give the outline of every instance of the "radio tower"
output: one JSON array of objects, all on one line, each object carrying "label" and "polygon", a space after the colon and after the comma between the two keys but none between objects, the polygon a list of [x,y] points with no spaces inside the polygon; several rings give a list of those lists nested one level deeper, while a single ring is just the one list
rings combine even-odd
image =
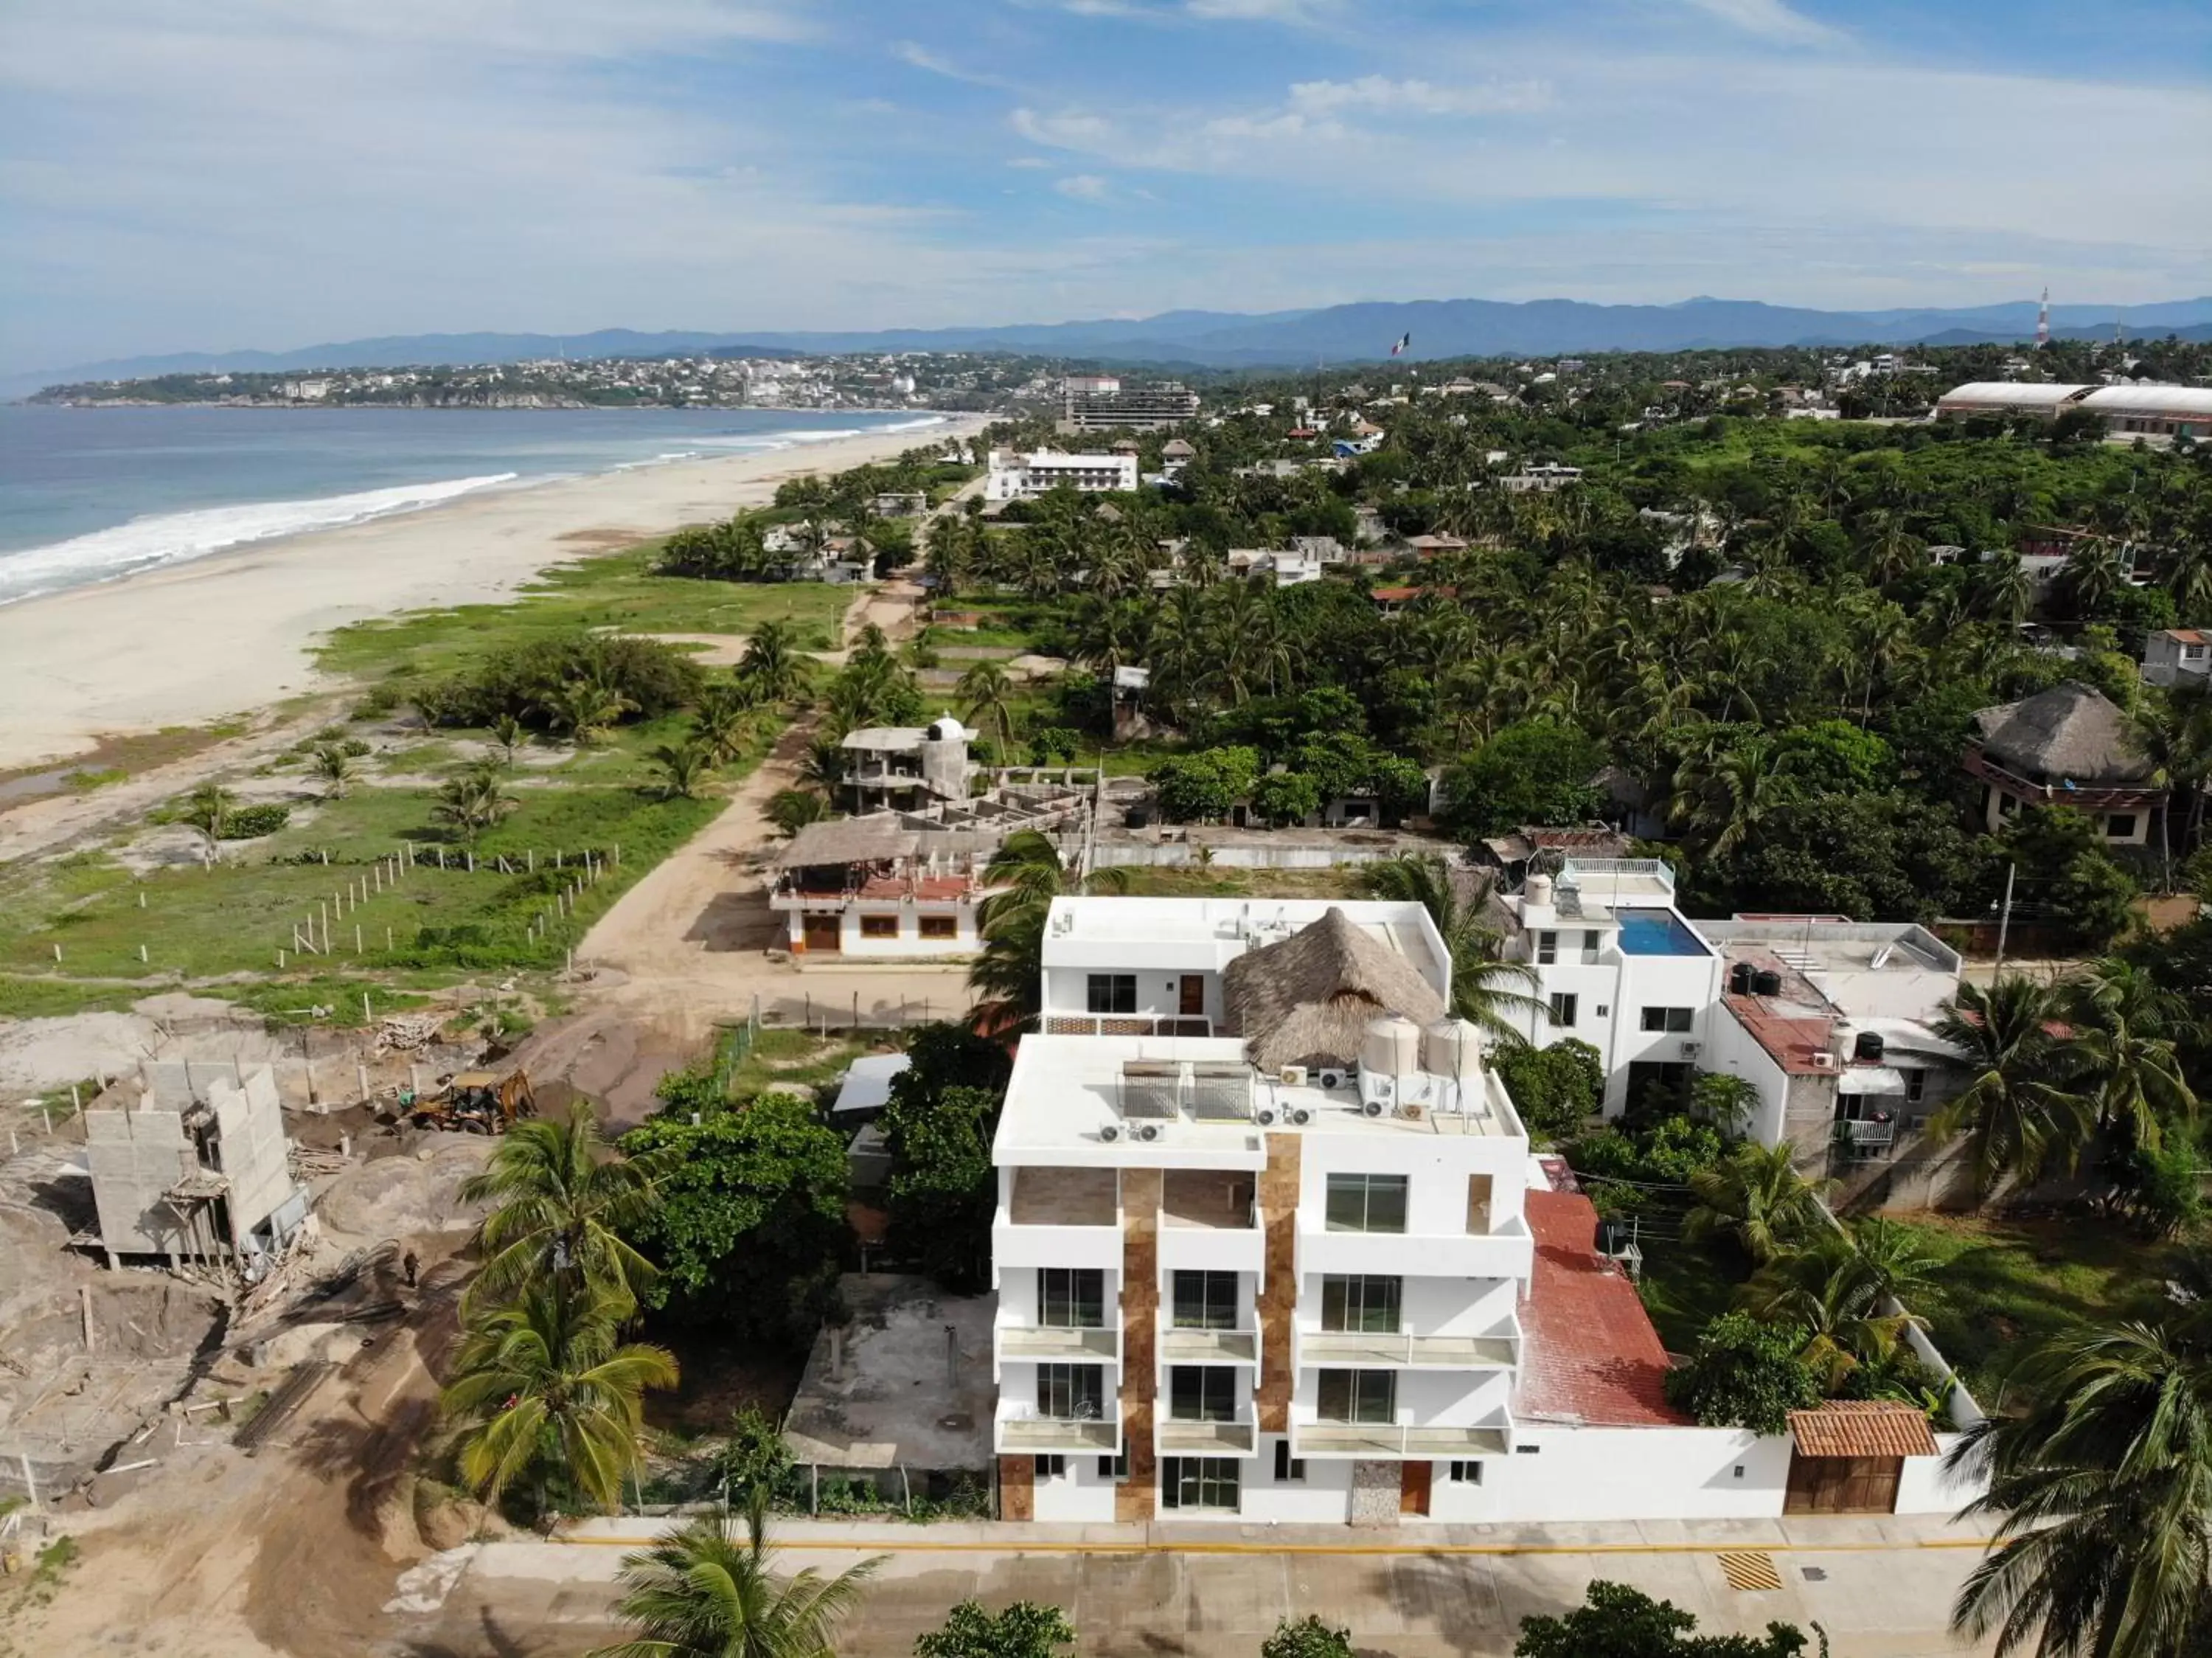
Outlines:
[{"label": "radio tower", "polygon": [[2050,344],[2050,329],[2048,290],[2046,286],[2042,291],[2035,333],[2035,345],[2039,351]]}]

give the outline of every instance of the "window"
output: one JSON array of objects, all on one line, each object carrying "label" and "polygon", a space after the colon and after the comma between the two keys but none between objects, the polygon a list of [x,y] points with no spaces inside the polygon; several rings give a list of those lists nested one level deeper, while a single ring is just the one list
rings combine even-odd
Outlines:
[{"label": "window", "polygon": [[899,918],[896,915],[864,915],[860,917],[860,933],[862,937],[872,939],[896,938],[900,935]]},{"label": "window", "polygon": [[923,915],[919,917],[919,932],[921,938],[934,940],[952,940],[957,937],[957,920],[954,916]]},{"label": "window", "polygon": [[2136,815],[2132,814],[2117,814],[2106,816],[2105,833],[2107,838],[2118,839],[2131,838],[2136,832],[2137,823]]},{"label": "window", "polygon": [[1559,933],[1552,930],[1540,930],[1535,934],[1537,962],[1540,965],[1551,965],[1557,961]]},{"label": "window", "polygon": [[1904,1078],[1905,1098],[1909,1102],[1918,1103],[1923,1099],[1926,1089],[1926,1070],[1919,1068],[1904,1068],[1900,1073]]},{"label": "window", "polygon": [[1217,1366],[1172,1366],[1170,1370],[1170,1419],[1188,1422],[1229,1422],[1236,1418],[1235,1371],[1231,1368]]},{"label": "window", "polygon": [[1039,1325],[1050,1327],[1096,1329],[1103,1327],[1103,1272],[1098,1269],[1046,1269],[1039,1270]]},{"label": "window", "polygon": [[1578,997],[1573,993],[1553,992],[1549,996],[1548,1005],[1549,1023],[1553,1027],[1572,1027],[1577,1022]]},{"label": "window", "polygon": [[1033,1458],[1033,1474],[1036,1479],[1058,1478],[1066,1473],[1066,1457],[1060,1454],[1038,1454]]},{"label": "window", "polygon": [[1641,1009],[1640,1021],[1642,1031],[1650,1032],[1687,1033],[1692,1029],[1694,1009],[1685,1007],[1657,1007],[1647,1006]]},{"label": "window", "polygon": [[1240,1466],[1237,1459],[1197,1458],[1169,1458],[1162,1461],[1162,1505],[1172,1509],[1199,1509],[1235,1511],[1238,1507]]},{"label": "window", "polygon": [[1300,1483],[1306,1479],[1306,1467],[1304,1460],[1292,1457],[1291,1442],[1285,1438],[1277,1442],[1274,1448],[1273,1466],[1273,1478],[1279,1483]]},{"label": "window", "polygon": [[1588,930],[1581,934],[1581,954],[1583,961],[1586,964],[1595,963],[1599,960],[1602,934],[1598,930]]},{"label": "window", "polygon": [[1047,1362],[1037,1367],[1037,1410],[1041,1417],[1061,1420],[1097,1420],[1102,1417],[1103,1403],[1103,1369],[1101,1366]]},{"label": "window", "polygon": [[1322,1370],[1318,1374],[1318,1417],[1324,1421],[1356,1423],[1394,1423],[1395,1373],[1385,1370]]},{"label": "window", "polygon": [[1326,1229],[1334,1231],[1401,1234],[1406,1232],[1407,1178],[1401,1175],[1332,1174],[1327,1177]]},{"label": "window", "polygon": [[1087,977],[1087,1010],[1093,1014],[1133,1014],[1137,1008],[1137,984],[1134,974],[1091,974]]},{"label": "window", "polygon": [[1097,1474],[1099,1478],[1116,1483],[1126,1482],[1128,1477],[1128,1456],[1125,1443],[1123,1448],[1117,1455],[1100,1456],[1097,1460]]},{"label": "window", "polygon": [[1237,1326],[1238,1304],[1237,1273],[1178,1271],[1174,1273],[1172,1289],[1172,1322],[1175,1328],[1206,1330],[1235,1330]]},{"label": "window", "polygon": [[1397,1277],[1328,1275],[1323,1277],[1322,1329],[1328,1332],[1395,1333],[1399,1330],[1402,1280]]},{"label": "window", "polygon": [[1449,1465],[1448,1478],[1449,1483],[1478,1485],[1483,1483],[1483,1462],[1479,1460],[1453,1460]]}]

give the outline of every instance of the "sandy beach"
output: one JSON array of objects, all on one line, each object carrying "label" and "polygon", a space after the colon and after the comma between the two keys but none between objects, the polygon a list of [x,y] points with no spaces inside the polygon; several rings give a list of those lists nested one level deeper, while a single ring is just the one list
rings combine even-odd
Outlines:
[{"label": "sandy beach", "polygon": [[471,496],[441,507],[240,549],[121,580],[0,606],[0,771],[84,753],[105,736],[210,722],[320,688],[307,647],[326,630],[379,614],[499,599],[550,564],[613,549],[769,500],[779,481],[800,473],[841,470],[981,428],[981,419],[958,418],[940,426],[838,439],[770,454],[677,463]]}]

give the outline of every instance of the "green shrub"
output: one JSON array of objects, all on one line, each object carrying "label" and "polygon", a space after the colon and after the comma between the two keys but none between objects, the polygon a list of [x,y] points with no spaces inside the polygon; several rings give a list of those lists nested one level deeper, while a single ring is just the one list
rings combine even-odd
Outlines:
[{"label": "green shrub", "polygon": [[1690,1362],[1667,1374],[1665,1387],[1668,1401],[1692,1416],[1701,1426],[1744,1428],[1766,1436],[1786,1431],[1788,1411],[1817,1406],[1824,1394],[1818,1378],[1798,1356],[1805,1334],[1795,1326],[1762,1323],[1745,1313],[1731,1312],[1712,1320],[1699,1337]]},{"label": "green shrub", "polygon": [[264,837],[283,829],[289,822],[289,807],[280,802],[240,808],[228,814],[223,830],[225,838],[245,839]]}]

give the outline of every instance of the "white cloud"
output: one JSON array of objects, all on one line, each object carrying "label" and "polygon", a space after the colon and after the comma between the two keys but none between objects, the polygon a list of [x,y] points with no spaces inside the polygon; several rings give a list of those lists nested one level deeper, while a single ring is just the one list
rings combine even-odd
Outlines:
[{"label": "white cloud", "polygon": [[1104,200],[1110,194],[1110,186],[1105,178],[1094,174],[1077,174],[1061,178],[1054,182],[1053,188],[1060,194],[1079,201],[1097,202]]},{"label": "white cloud", "polygon": [[1842,32],[1794,9],[1783,0],[1686,0],[1688,4],[1748,34],[1770,40],[1796,45],[1832,45],[1846,38]]},{"label": "white cloud", "polygon": [[1394,80],[1376,74],[1349,81],[1321,81],[1293,83],[1288,91],[1291,108],[1302,113],[1316,114],[1353,109],[1429,115],[1472,115],[1530,113],[1548,108],[1553,101],[1550,82],[1538,80],[1441,86],[1419,79]]},{"label": "white cloud", "polygon": [[951,58],[912,41],[900,41],[891,47],[892,55],[910,66],[937,76],[964,83],[988,87],[1004,87],[1006,83],[999,77],[964,69]]}]

